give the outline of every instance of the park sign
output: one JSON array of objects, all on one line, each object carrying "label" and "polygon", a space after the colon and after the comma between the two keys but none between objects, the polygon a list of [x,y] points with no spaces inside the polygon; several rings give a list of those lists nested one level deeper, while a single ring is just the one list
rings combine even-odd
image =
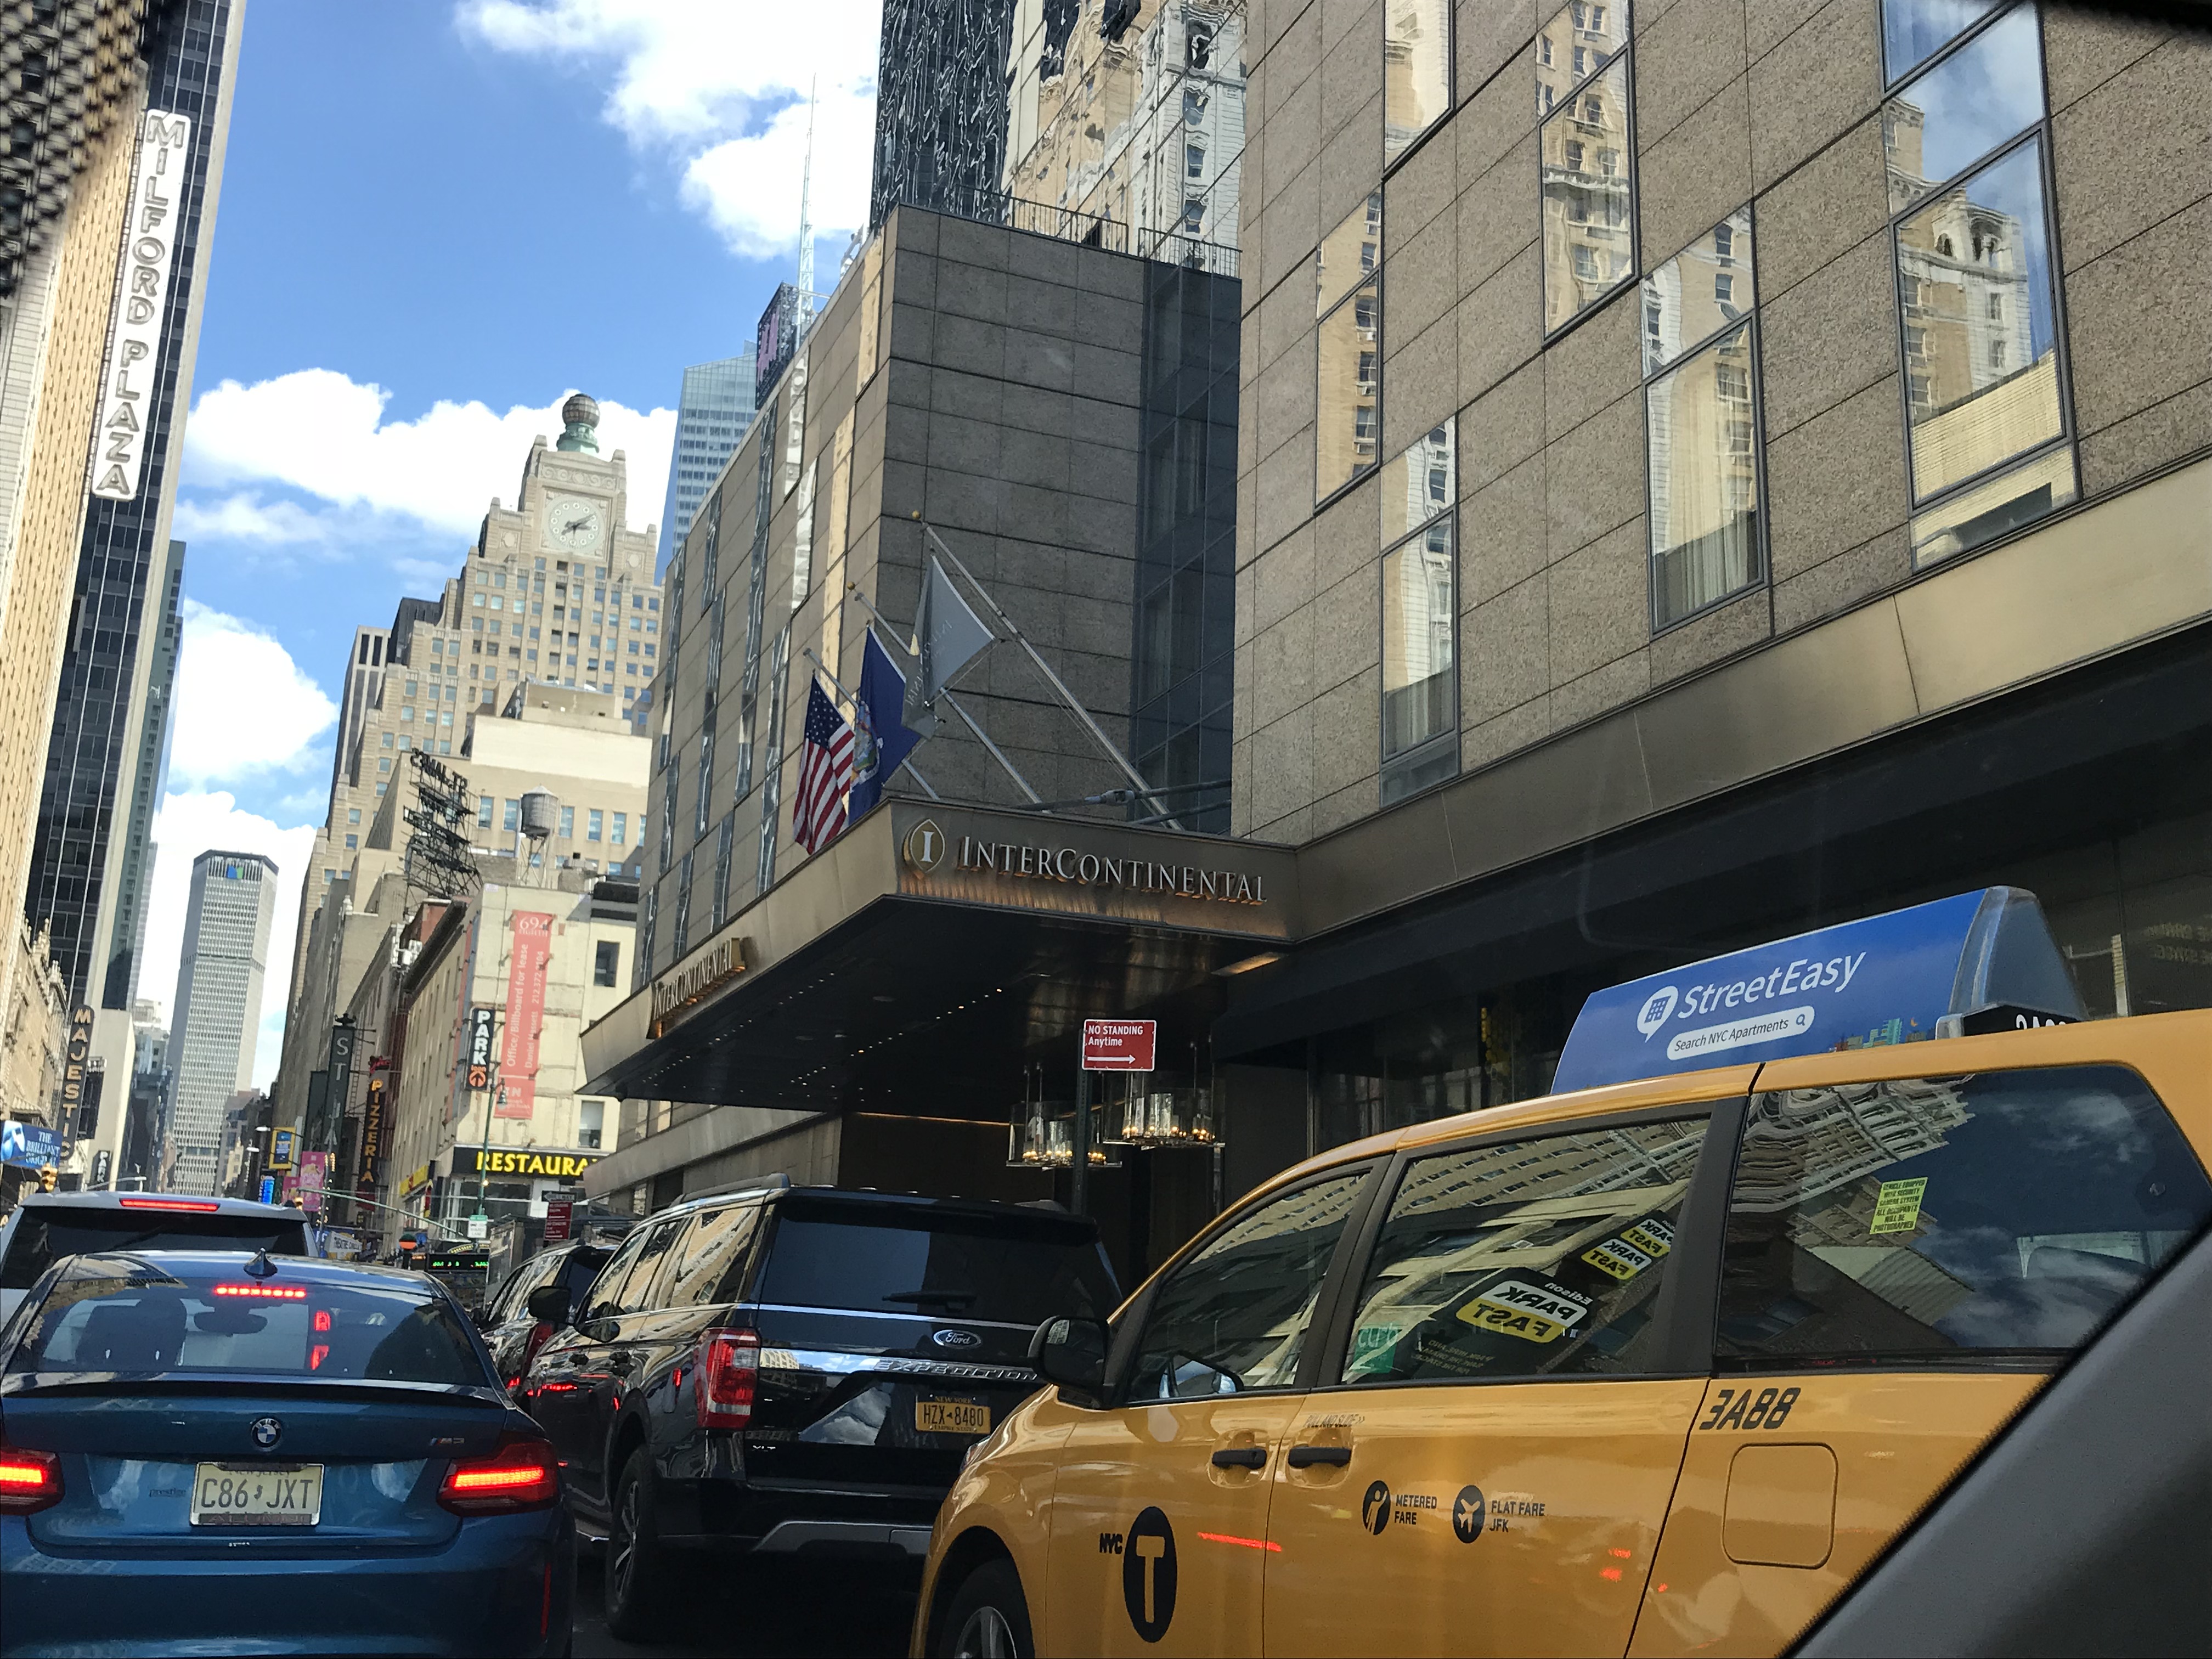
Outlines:
[{"label": "park sign", "polygon": [[1591,995],[1569,1034],[1553,1085],[1557,1092],[1796,1055],[2078,1020],[2084,1017],[2078,994],[2033,895],[2017,888],[1993,887],[1804,933],[1638,979]]}]

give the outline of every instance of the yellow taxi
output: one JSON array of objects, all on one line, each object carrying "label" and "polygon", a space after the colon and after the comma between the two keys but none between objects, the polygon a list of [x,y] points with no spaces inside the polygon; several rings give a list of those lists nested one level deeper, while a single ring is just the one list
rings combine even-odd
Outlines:
[{"label": "yellow taxi", "polygon": [[916,1654],[1770,1654],[1786,1649],[1981,1445],[2212,1217],[2212,1012],[2084,1022],[2031,896],[1997,888],[1716,959],[1592,997],[1560,1060],[1563,1082],[1650,1072],[1340,1146],[1285,1172],[1218,1218],[1104,1323],[1070,1316],[1042,1326],[1031,1355],[1049,1382],[978,1443],[937,1518],[913,1635]]}]

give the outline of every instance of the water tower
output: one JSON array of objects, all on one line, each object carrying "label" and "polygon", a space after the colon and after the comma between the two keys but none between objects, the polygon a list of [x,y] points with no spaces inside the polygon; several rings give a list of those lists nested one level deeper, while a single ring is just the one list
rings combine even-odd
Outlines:
[{"label": "water tower", "polygon": [[548,878],[543,854],[545,842],[555,834],[561,805],[553,792],[537,787],[525,793],[520,800],[520,820],[521,833],[528,840],[530,857],[540,872],[538,880],[541,884]]}]

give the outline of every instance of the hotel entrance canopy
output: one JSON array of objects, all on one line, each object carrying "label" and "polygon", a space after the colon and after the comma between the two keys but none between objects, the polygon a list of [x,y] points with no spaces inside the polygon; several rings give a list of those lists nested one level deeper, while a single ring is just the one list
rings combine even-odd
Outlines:
[{"label": "hotel entrance canopy", "polygon": [[940,804],[893,801],[878,807],[583,1034],[587,1094],[831,1112],[865,1103],[967,1117],[1002,1116],[1016,1096],[1024,1054],[1097,1017],[1127,1013],[1194,994],[1218,1006],[1218,971],[1280,948],[1294,935],[1297,904],[1295,856],[1289,848],[1092,821]]}]

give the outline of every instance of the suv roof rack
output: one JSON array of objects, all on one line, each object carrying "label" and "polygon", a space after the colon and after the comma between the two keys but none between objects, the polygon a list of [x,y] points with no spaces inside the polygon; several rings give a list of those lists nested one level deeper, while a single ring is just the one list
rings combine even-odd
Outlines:
[{"label": "suv roof rack", "polygon": [[779,1174],[750,1178],[687,1193],[677,1202],[679,1206],[696,1201],[745,1193],[788,1190],[792,1183],[787,1175]]}]

